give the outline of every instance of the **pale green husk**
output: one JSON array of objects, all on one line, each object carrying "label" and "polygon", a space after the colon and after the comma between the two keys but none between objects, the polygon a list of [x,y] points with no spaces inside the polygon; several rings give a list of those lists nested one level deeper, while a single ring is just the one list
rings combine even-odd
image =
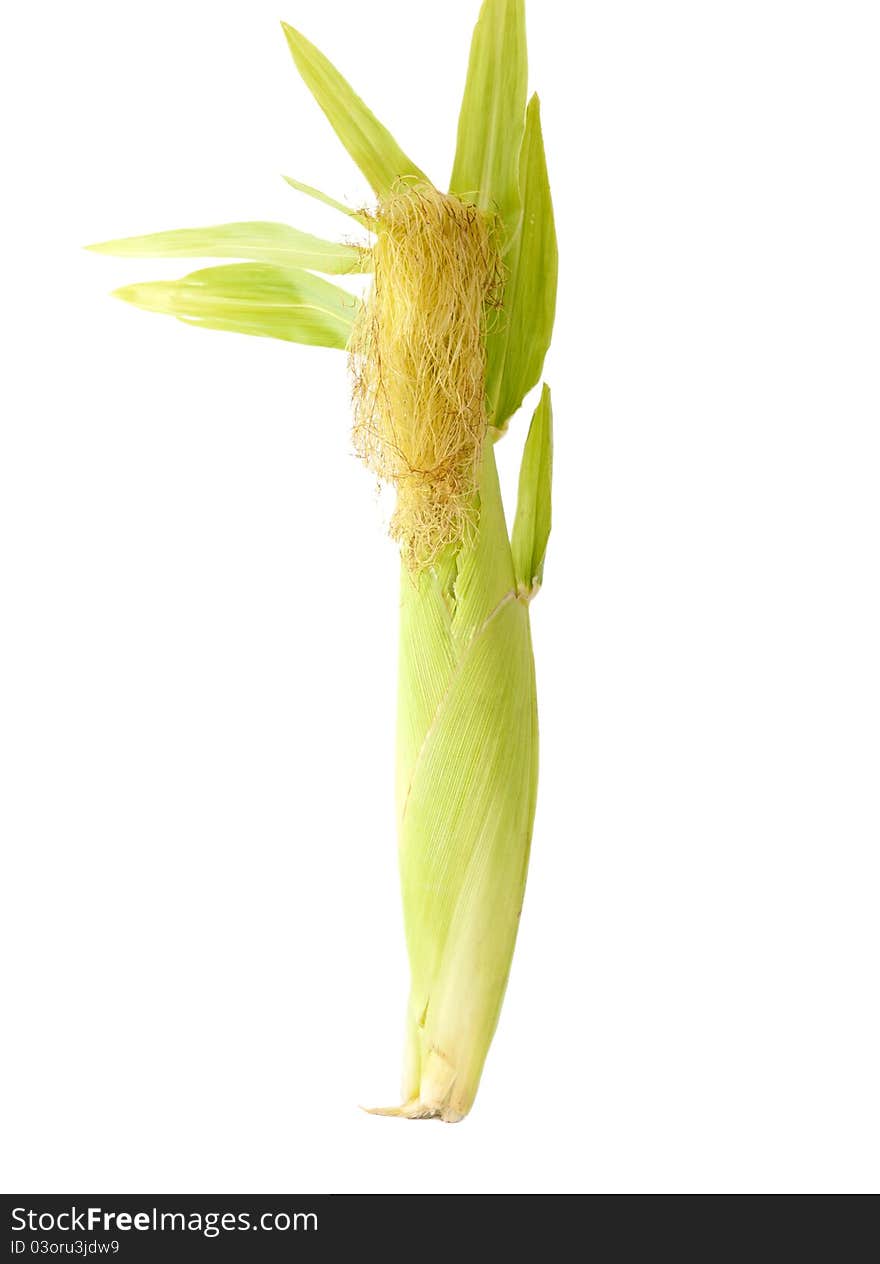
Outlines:
[{"label": "pale green husk", "polygon": [[477,539],[460,553],[455,568],[422,576],[416,588],[406,575],[402,580],[397,806],[402,886],[412,983],[408,1012],[402,1113],[437,1116],[452,1122],[465,1116],[472,1105],[502,1003],[522,907],[537,788],[538,756],[537,704],[528,607],[518,588],[504,519],[492,447],[486,447],[480,490],[481,512]]}]

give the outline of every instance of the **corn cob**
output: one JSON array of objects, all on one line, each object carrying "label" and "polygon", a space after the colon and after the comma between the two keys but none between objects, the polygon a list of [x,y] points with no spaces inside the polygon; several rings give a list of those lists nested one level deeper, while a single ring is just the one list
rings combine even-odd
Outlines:
[{"label": "corn cob", "polygon": [[[280,224],[249,222],[123,239],[91,248],[121,256],[235,259],[174,281],[134,284],[116,292],[124,300],[201,326],[347,350],[353,386],[355,451],[398,495],[390,530],[401,551],[396,809],[405,927],[411,971],[401,1105],[377,1113],[458,1121],[472,1106],[503,1001],[523,899],[537,792],[538,729],[529,604],[540,587],[550,524],[552,425],[550,390],[545,384],[525,442],[513,531],[506,526],[493,448],[541,374],[554,320],[558,261],[537,96],[528,103],[524,0],[485,0],[473,38],[450,189],[442,193],[406,155],[327,59],[294,28],[283,26],[298,71],[377,195],[374,207],[354,210],[292,177],[290,185],[352,217],[371,238],[361,246],[327,241]],[[326,277],[355,273],[372,277],[363,303]]]}]

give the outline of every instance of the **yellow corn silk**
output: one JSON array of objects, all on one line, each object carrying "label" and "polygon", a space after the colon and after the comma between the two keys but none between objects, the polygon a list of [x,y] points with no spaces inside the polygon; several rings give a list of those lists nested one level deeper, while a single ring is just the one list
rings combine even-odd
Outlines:
[{"label": "yellow corn silk", "polygon": [[476,491],[482,450],[487,431],[485,380],[487,313],[502,295],[502,266],[495,239],[493,218],[472,205],[423,183],[403,186],[381,203],[374,221],[373,283],[369,299],[360,310],[349,345],[354,391],[354,439],[356,450],[377,475],[397,488],[397,507],[390,527],[408,567],[415,573],[438,561],[447,546],[457,547],[477,521],[479,509]]},{"label": "yellow corn silk", "polygon": [[[525,441],[513,531],[505,523],[493,447],[540,377],[553,328],[557,274],[556,241],[537,96],[528,101],[524,0],[485,0],[474,32],[449,193],[443,193],[405,153],[330,62],[298,32],[283,26],[299,74],[377,196],[376,210],[354,210],[292,177],[291,187],[334,208],[373,236],[361,245],[326,241],[282,224],[252,221],[104,242],[94,250],[131,257],[232,259],[172,281],[135,284],[116,292],[132,304],[197,325],[348,351],[353,377],[355,449],[377,476],[396,487],[397,507],[390,527],[402,555],[396,804],[404,914],[411,975],[401,1104],[377,1113],[458,1121],[470,1110],[501,1009],[522,906],[537,791],[538,729],[529,604],[540,587],[551,520],[552,414],[549,390],[545,384]],[[355,273],[373,275],[364,302],[326,277]]]}]

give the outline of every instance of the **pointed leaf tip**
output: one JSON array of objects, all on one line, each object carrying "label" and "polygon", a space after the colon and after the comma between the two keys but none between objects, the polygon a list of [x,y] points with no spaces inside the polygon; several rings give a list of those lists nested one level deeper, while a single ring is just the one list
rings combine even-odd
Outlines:
[{"label": "pointed leaf tip", "polygon": [[280,267],[268,264],[232,264],[200,270],[176,281],[155,281],[126,286],[114,292],[114,296],[143,309],[176,316],[180,320],[203,327],[311,345],[345,349],[359,302],[352,294],[307,271],[293,267]]},{"label": "pointed leaf tip", "polygon": [[519,217],[518,163],[523,134],[528,74],[524,0],[485,0],[473,33],[465,89],[460,111],[456,152],[450,187],[459,196],[471,198],[483,209],[493,209],[499,212],[509,239],[514,235]]},{"label": "pointed leaf tip", "polygon": [[170,284],[160,281],[129,284],[111,291],[109,296],[144,310],[169,313],[173,311],[173,304]]},{"label": "pointed leaf tip", "polygon": [[371,222],[367,215],[360,211],[352,208],[326,194],[314,187],[287,175],[282,175],[282,179],[293,189],[321,202],[357,221],[366,227],[371,227]]},{"label": "pointed leaf tip", "polygon": [[519,163],[523,213],[520,230],[507,256],[508,276],[504,299],[505,318],[489,336],[487,346],[487,397],[493,425],[501,431],[520,406],[526,394],[540,379],[544,359],[551,341],[556,309],[558,256],[554,217],[542,132],[539,101],[536,93],[529,102]]},{"label": "pointed leaf tip", "polygon": [[401,177],[409,177],[426,182],[427,177],[402,150],[394,139],[328,59],[296,29],[282,21],[282,28],[298,71],[339,138],[378,195],[386,196]]},{"label": "pointed leaf tip", "polygon": [[528,432],[521,465],[516,513],[511,542],[516,577],[519,590],[529,598],[536,594],[543,580],[544,561],[551,528],[552,459],[553,455],[552,424],[552,400],[549,386],[545,383]]},{"label": "pointed leaf tip", "polygon": [[327,241],[281,223],[246,221],[192,229],[175,230],[99,243],[98,252],[119,257],[142,258],[229,258],[297,267],[327,274],[348,274],[366,270],[365,251],[352,245]]}]

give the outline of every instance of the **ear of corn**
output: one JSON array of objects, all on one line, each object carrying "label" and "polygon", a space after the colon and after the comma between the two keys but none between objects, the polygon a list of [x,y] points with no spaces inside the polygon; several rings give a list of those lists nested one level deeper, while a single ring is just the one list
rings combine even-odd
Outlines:
[{"label": "ear of corn", "polygon": [[[400,870],[411,983],[407,1014],[402,1103],[379,1113],[456,1121],[469,1113],[503,1001],[523,899],[537,792],[538,726],[529,605],[541,585],[551,521],[552,423],[550,392],[545,386],[526,437],[512,538],[505,522],[493,446],[541,374],[552,331],[556,296],[556,242],[537,97],[526,106],[527,67],[523,0],[485,0],[473,37],[450,194],[437,191],[324,56],[297,31],[283,27],[298,70],[379,199],[376,211],[355,211],[296,179],[288,183],[360,222],[376,236],[372,250],[331,243],[280,225],[249,223],[131,238],[97,247],[105,252],[138,256],[235,258],[249,261],[204,269],[175,282],[149,282],[116,292],[128,302],[205,326],[348,350],[354,377],[355,447],[371,468],[398,489],[392,528],[402,552],[396,801]],[[343,274],[372,270],[372,286],[363,304],[316,272]]]}]

